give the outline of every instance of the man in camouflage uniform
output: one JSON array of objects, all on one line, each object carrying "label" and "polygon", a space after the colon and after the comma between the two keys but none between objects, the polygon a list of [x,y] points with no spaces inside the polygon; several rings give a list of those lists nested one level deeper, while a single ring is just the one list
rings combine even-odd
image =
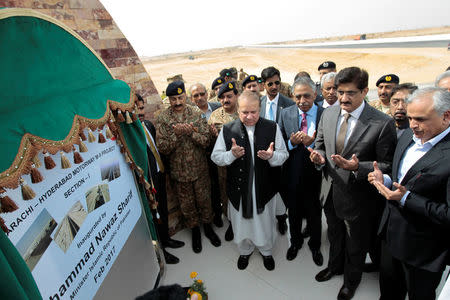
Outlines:
[{"label": "man in camouflage uniform", "polygon": [[[218,134],[218,133],[222,128],[222,126],[238,118],[237,108],[237,104],[238,92],[236,88],[236,84],[233,82],[228,82],[220,88],[218,94],[218,98],[220,99],[222,106],[214,111],[212,113],[207,124],[214,125],[216,130],[213,142],[214,144]],[[220,188],[220,194],[223,212],[227,216],[227,208],[228,200],[226,192],[226,167],[218,167],[219,184]],[[231,241],[234,237],[232,227],[230,223],[225,235],[225,241]]]},{"label": "man in camouflage uniform", "polygon": [[217,77],[213,82],[211,86],[211,92],[208,102],[219,102],[217,96],[217,94],[220,88],[225,82],[224,78],[220,77]]},{"label": "man in camouflage uniform", "polygon": [[210,134],[206,120],[200,110],[186,104],[185,84],[181,81],[174,81],[167,86],[166,93],[170,102],[170,108],[160,113],[156,121],[157,135],[157,146],[160,152],[168,156],[170,163],[170,176],[174,183],[174,191],[178,198],[181,210],[187,226],[192,229],[192,246],[195,253],[199,253],[202,249],[199,223],[203,223],[205,235],[216,248],[222,243],[211,227],[212,213],[210,195],[210,184],[208,173],[207,159],[205,149],[210,143]]},{"label": "man in camouflage uniform", "polygon": [[394,74],[387,74],[379,78],[376,84],[378,91],[378,95],[379,99],[373,100],[369,102],[370,105],[380,111],[390,115],[390,99],[392,95],[392,91],[394,87],[396,87],[399,83],[399,77]]}]

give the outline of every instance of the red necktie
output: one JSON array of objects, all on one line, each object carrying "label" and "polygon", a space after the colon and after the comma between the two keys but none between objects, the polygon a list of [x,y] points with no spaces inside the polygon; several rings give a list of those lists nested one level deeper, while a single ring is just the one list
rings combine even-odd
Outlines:
[{"label": "red necktie", "polygon": [[307,126],[306,113],[302,113],[302,119],[300,125],[300,131],[301,131],[307,134]]}]

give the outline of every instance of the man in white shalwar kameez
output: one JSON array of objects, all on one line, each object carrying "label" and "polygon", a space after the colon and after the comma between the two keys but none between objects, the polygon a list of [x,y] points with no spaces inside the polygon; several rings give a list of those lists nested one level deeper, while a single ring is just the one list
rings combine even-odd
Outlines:
[{"label": "man in white shalwar kameez", "polygon": [[229,199],[228,212],[234,231],[234,241],[237,245],[240,256],[238,262],[238,268],[243,270],[247,267],[249,258],[256,246],[263,257],[264,265],[268,270],[273,270],[275,265],[272,255],[272,249],[277,235],[276,230],[276,211],[278,198],[274,196],[279,190],[280,167],[289,156],[280,129],[275,122],[259,117],[260,102],[253,92],[244,91],[238,101],[238,107],[239,119],[225,125],[218,136],[211,158],[218,166],[227,166],[227,194]]}]

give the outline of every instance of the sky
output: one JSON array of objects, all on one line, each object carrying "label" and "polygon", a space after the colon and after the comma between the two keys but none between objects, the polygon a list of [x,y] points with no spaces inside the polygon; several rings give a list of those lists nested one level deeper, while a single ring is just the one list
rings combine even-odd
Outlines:
[{"label": "sky", "polygon": [[139,0],[100,0],[131,44],[139,56],[151,56],[233,46],[334,36],[444,26],[450,25],[450,1],[446,0],[369,0],[312,0],[308,1],[278,0],[260,0],[256,1],[234,0],[219,1],[203,0],[184,0],[161,1]]}]

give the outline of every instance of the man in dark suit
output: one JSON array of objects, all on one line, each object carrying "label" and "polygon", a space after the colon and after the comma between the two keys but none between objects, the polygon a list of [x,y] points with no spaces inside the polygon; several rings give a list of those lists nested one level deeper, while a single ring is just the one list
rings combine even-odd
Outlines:
[{"label": "man in dark suit", "polygon": [[434,87],[417,90],[407,101],[407,113],[410,123],[410,128],[406,130],[399,140],[393,159],[392,177],[382,174],[377,162],[373,162],[375,170],[368,175],[368,179],[388,201],[381,220],[379,232],[383,240],[382,245],[380,280],[381,299],[404,299],[407,291],[409,299],[436,299],[435,291],[440,281],[443,272],[450,259],[450,132],[450,92]]},{"label": "man in dark suit", "polygon": [[308,244],[312,253],[313,261],[320,267],[323,263],[323,257],[320,251],[321,241],[321,208],[319,196],[320,194],[321,172],[317,170],[309,158],[310,153],[306,147],[314,147],[315,132],[324,108],[313,104],[316,97],[316,85],[309,77],[299,77],[293,84],[292,91],[296,104],[285,109],[281,113],[279,124],[289,152],[289,157],[282,168],[282,184],[281,193],[283,198],[287,200],[290,228],[291,245],[287,252],[287,260],[294,260],[303,243],[302,228],[302,216],[305,215],[310,229],[310,238]]},{"label": "man in dark suit", "polygon": [[370,239],[370,232],[375,223],[370,213],[373,208],[377,194],[376,190],[367,182],[367,174],[373,170],[373,161],[377,160],[381,169],[386,171],[390,170],[396,139],[395,127],[393,119],[368,105],[363,101],[368,91],[368,73],[355,66],[340,71],[335,78],[340,107],[329,107],[324,111],[318,128],[314,151],[311,150],[311,159],[314,163],[323,168],[323,191],[324,211],[327,218],[330,251],[328,267],[316,275],[316,281],[327,281],[336,274],[344,272],[344,283],[339,292],[338,299],[351,299],[361,280],[364,263]]},{"label": "man in dark suit", "polygon": [[[265,90],[267,95],[261,98],[261,102],[260,117],[277,122],[279,121],[281,112],[284,108],[286,108],[295,104],[292,100],[284,96],[280,93],[281,83],[280,71],[272,66],[264,69],[261,73],[261,77],[263,81]],[[283,234],[287,231],[286,219],[287,217],[285,213],[281,215],[277,215],[279,233]],[[282,199],[286,203],[286,199]]]},{"label": "man in dark suit", "polygon": [[[155,144],[156,131],[154,125],[149,121],[145,119],[145,103],[142,97],[138,94],[136,94],[138,100],[137,101],[138,116],[143,125],[147,141],[147,151],[149,162],[149,174],[156,190],[156,199],[158,203],[158,210],[160,214],[160,222],[155,222],[163,250],[163,253],[167,264],[175,264],[179,262],[178,258],[164,249],[166,248],[179,248],[184,246],[184,242],[172,239],[169,235],[168,224],[168,213],[166,189],[166,179],[164,171],[164,165],[162,161],[163,158],[160,156]],[[156,211],[152,211],[154,220],[157,220]]]}]

